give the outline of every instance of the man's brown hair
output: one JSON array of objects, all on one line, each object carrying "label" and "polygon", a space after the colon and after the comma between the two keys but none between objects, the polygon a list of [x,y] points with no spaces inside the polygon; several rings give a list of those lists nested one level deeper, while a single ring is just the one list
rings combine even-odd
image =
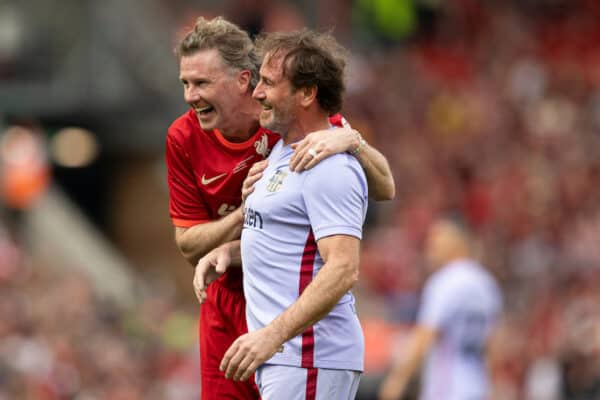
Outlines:
[{"label": "man's brown hair", "polygon": [[[344,70],[346,63],[346,51],[335,39],[330,33],[320,33],[306,29],[300,31],[280,33],[269,33],[259,36],[255,44],[257,52],[263,57],[267,56],[271,59],[282,57],[283,76],[288,79],[295,90],[307,87],[317,87],[317,100],[321,108],[331,115],[340,111],[343,102],[342,98],[345,89],[344,78]],[[262,62],[269,62],[268,58]]]}]

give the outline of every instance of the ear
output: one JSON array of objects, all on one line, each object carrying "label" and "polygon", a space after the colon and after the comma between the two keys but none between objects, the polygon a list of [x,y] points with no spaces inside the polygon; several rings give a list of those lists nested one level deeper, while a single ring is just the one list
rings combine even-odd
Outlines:
[{"label": "ear", "polygon": [[318,90],[317,86],[312,86],[310,87],[306,87],[299,90],[301,98],[299,103],[303,106],[301,107],[307,108],[313,104],[316,100]]},{"label": "ear", "polygon": [[248,70],[243,70],[238,73],[237,80],[238,87],[239,87],[241,92],[243,93],[247,92],[250,88],[251,76],[251,72]]}]

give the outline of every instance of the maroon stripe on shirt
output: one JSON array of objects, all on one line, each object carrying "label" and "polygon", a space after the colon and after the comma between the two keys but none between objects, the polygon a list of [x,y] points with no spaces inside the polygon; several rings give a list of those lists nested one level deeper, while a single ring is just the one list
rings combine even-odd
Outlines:
[{"label": "maroon stripe on shirt", "polygon": [[316,398],[317,381],[318,369],[316,368],[308,368],[307,370],[306,393],[305,400],[315,400]]},{"label": "maroon stripe on shirt", "polygon": [[[314,265],[317,248],[312,229],[309,232],[304,249],[301,265],[299,284],[299,294],[303,294],[302,293],[312,280],[313,276]],[[301,367],[306,368],[313,368],[314,360],[314,333],[312,325],[302,335],[302,356]]]}]

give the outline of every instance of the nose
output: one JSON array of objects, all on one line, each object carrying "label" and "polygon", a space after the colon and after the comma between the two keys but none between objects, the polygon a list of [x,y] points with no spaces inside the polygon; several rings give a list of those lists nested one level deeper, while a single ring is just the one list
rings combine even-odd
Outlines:
[{"label": "nose", "polygon": [[184,88],[184,97],[185,101],[189,104],[197,102],[200,100],[200,96],[199,91],[195,89],[196,88],[192,85],[187,86],[189,87]]},{"label": "nose", "polygon": [[265,93],[264,93],[262,81],[259,81],[253,92],[252,97],[256,100],[260,101],[264,99],[265,97]]}]

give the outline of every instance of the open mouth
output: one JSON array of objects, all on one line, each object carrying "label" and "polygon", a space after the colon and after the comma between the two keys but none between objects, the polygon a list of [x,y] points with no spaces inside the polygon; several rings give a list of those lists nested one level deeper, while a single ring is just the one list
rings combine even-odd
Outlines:
[{"label": "open mouth", "polygon": [[204,115],[205,115],[213,111],[214,111],[214,107],[210,106],[212,105],[208,105],[204,107],[194,107],[194,111],[195,110],[197,114]]}]

